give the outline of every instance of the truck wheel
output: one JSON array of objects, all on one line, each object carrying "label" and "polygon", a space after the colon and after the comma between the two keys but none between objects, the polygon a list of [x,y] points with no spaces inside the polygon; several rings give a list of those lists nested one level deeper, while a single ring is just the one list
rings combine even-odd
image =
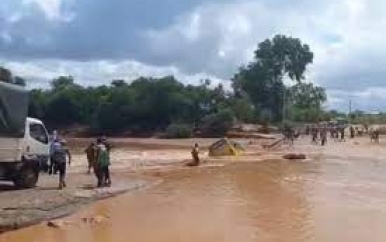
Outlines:
[{"label": "truck wheel", "polygon": [[39,172],[31,167],[27,167],[28,166],[21,168],[21,169],[14,181],[15,186],[16,186],[19,188],[32,188],[36,186],[38,180],[39,174]]}]

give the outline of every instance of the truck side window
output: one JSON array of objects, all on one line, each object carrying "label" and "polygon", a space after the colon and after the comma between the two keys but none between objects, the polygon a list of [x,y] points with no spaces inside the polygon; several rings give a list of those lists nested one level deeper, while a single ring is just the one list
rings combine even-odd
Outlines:
[{"label": "truck side window", "polygon": [[42,143],[47,144],[48,144],[48,137],[46,132],[43,126],[39,124],[30,124],[30,136],[34,139]]}]

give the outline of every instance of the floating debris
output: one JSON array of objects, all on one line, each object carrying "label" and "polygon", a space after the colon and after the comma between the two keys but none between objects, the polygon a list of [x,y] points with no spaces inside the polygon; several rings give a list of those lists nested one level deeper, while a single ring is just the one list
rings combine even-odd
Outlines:
[{"label": "floating debris", "polygon": [[92,225],[99,224],[105,221],[109,218],[108,216],[98,215],[97,216],[91,217],[83,217],[82,220],[84,223]]},{"label": "floating debris", "polygon": [[55,228],[59,229],[65,227],[65,226],[70,224],[69,222],[61,220],[52,220],[48,222],[47,225],[48,227]]},{"label": "floating debris", "polygon": [[291,160],[302,160],[306,159],[306,155],[304,154],[299,154],[289,153],[291,154],[287,154],[283,156],[284,159]]}]

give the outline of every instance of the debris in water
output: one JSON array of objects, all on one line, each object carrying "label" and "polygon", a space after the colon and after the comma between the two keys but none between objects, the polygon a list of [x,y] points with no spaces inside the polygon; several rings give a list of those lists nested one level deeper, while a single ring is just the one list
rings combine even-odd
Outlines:
[{"label": "debris in water", "polygon": [[85,223],[93,225],[94,224],[99,224],[107,220],[108,218],[107,216],[99,215],[92,217],[84,217],[83,216],[82,221]]},{"label": "debris in water", "polygon": [[58,228],[63,228],[67,223],[65,221],[59,220],[52,220],[48,222],[47,225],[48,227],[55,228],[60,229]]},{"label": "debris in water", "polygon": [[186,166],[192,167],[197,166],[200,164],[194,161],[191,162],[187,163]]},{"label": "debris in water", "polygon": [[283,156],[284,159],[291,160],[301,160],[306,159],[306,155],[304,154],[299,154],[289,153],[291,154],[287,154]]}]

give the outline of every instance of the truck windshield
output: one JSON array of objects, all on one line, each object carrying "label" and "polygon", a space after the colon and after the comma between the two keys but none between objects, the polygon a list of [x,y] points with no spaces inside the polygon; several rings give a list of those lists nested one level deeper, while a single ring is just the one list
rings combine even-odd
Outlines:
[{"label": "truck windshield", "polygon": [[48,137],[46,131],[42,125],[40,124],[30,124],[30,136],[34,139],[42,143],[47,144],[48,142]]}]

